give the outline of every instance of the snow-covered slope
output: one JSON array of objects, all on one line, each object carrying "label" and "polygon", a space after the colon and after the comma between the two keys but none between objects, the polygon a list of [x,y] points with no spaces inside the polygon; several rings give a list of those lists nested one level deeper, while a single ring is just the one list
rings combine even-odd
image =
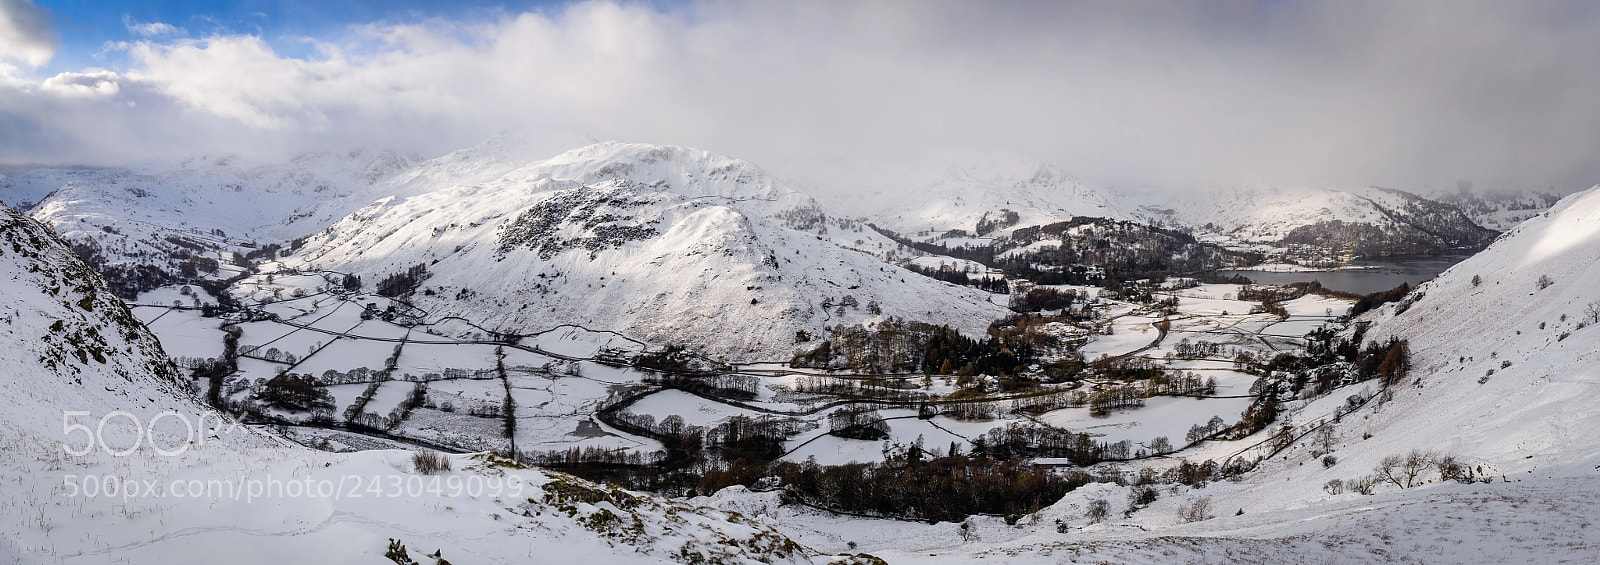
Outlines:
[{"label": "snow-covered slope", "polygon": [[[879,226],[919,240],[933,239],[951,230],[961,230],[976,236],[1005,233],[1012,228],[1033,226],[1068,220],[1077,216],[1132,220],[1138,218],[1118,205],[1114,197],[1101,188],[1083,183],[1050,164],[1024,156],[994,154],[981,156],[965,155],[931,168],[926,175],[907,177],[905,181],[838,197],[829,202],[829,208],[846,217],[865,218]],[[1014,212],[1014,217],[1007,219],[1007,212]]]},{"label": "snow-covered slope", "polygon": [[[8,207],[0,206],[0,322],[0,361],[7,369],[1,374],[0,401],[6,408],[0,412],[0,438],[60,438],[62,410],[112,411],[126,410],[152,414],[167,409],[184,410],[195,407],[179,381],[179,372],[162,351],[158,341],[108,289],[102,279],[91,271],[47,229]],[[49,449],[59,451],[59,445],[51,443]]]},{"label": "snow-covered slope", "polygon": [[1178,197],[1169,208],[1175,221],[1223,237],[1223,241],[1274,247],[1301,246],[1303,255],[1318,253],[1327,256],[1416,254],[1458,249],[1478,249],[1496,234],[1477,225],[1455,208],[1403,191],[1376,187],[1355,189],[1299,188],[1241,185],[1212,189]]},{"label": "snow-covered slope", "polygon": [[20,210],[26,210],[43,200],[58,188],[75,181],[90,179],[102,174],[102,170],[79,168],[35,168],[11,174],[0,176],[0,202]]},{"label": "snow-covered slope", "polygon": [[1453,267],[1437,279],[1419,286],[1401,305],[1387,306],[1374,315],[1373,337],[1398,336],[1410,340],[1415,370],[1423,379],[1418,401],[1430,405],[1409,424],[1419,436],[1432,437],[1441,446],[1495,461],[1513,471],[1542,473],[1593,472],[1600,461],[1600,413],[1594,402],[1600,398],[1600,191],[1599,187],[1567,197],[1543,215],[1520,224],[1481,253]]},{"label": "snow-covered slope", "polygon": [[1538,216],[1559,201],[1561,197],[1542,191],[1481,191],[1460,190],[1430,195],[1434,200],[1455,206],[1478,224],[1490,229],[1507,231],[1523,221]]},{"label": "snow-covered slope", "polygon": [[806,551],[770,528],[733,514],[620,490],[482,455],[451,456],[453,469],[426,476],[415,469],[410,452],[386,450],[337,455],[294,446],[274,436],[231,424],[195,400],[156,340],[94,274],[45,227],[7,208],[0,207],[0,361],[7,367],[0,384],[0,552],[2,563],[312,563],[377,563],[403,548],[410,559],[431,565],[434,551],[458,563],[571,562],[622,563],[806,563]]},{"label": "snow-covered slope", "polygon": [[[219,228],[234,238],[271,237],[276,234],[252,233],[262,227],[278,225],[303,214],[308,206],[351,194],[410,167],[413,159],[389,151],[338,153],[305,153],[279,163],[254,163],[229,155],[209,155],[175,161],[152,160],[78,176],[58,186],[31,211],[35,218],[57,227],[84,219],[96,229],[106,220],[132,224],[145,223],[173,230],[193,229],[205,232]],[[52,175],[55,171],[37,170],[10,179],[32,175]]]},{"label": "snow-covered slope", "polygon": [[[413,159],[387,151],[336,153],[305,153],[281,163],[252,163],[238,157],[211,155],[174,161],[151,160],[116,168],[89,171],[38,169],[0,180],[0,200],[22,202],[49,187],[49,193],[28,210],[31,217],[48,225],[87,255],[97,255],[96,268],[107,271],[102,265],[147,266],[176,274],[191,256],[245,249],[256,243],[282,242],[320,229],[354,208],[341,208],[344,198],[364,190],[410,166]],[[115,287],[123,288],[128,281],[114,280]],[[139,291],[160,284],[153,282],[139,287]]]},{"label": "snow-covered slope", "polygon": [[[734,360],[786,360],[797,346],[797,331],[822,336],[827,325],[855,323],[880,315],[952,324],[967,332],[980,332],[1004,311],[983,292],[930,280],[837,245],[817,233],[784,226],[812,228],[819,213],[811,199],[786,188],[750,164],[701,151],[676,147],[607,143],[574,150],[482,182],[458,183],[445,174],[429,189],[377,200],[314,236],[295,257],[296,264],[360,274],[370,284],[420,263],[431,273],[412,300],[437,316],[459,315],[505,332],[528,333],[568,323],[621,332],[658,344],[686,344]],[[852,295],[857,306],[828,309],[821,305],[846,303]]]}]

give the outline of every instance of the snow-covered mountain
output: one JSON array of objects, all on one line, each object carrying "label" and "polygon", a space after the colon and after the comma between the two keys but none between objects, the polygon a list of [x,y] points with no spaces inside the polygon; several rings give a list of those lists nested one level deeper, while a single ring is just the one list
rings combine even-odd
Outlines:
[{"label": "snow-covered mountain", "polygon": [[43,225],[0,206],[0,320],[0,359],[8,368],[0,380],[0,516],[0,563],[213,563],[224,554],[228,563],[355,562],[437,563],[429,554],[467,563],[504,563],[536,558],[561,562],[644,563],[808,563],[808,553],[780,533],[738,515],[603,486],[484,454],[447,456],[453,468],[422,474],[409,452],[389,450],[336,454],[301,448],[269,434],[234,425],[202,404],[180,382],[178,370],[162,351],[158,341],[94,273]]},{"label": "snow-covered mountain", "polygon": [[0,202],[20,210],[27,210],[48,196],[58,188],[71,182],[92,179],[102,174],[102,170],[89,168],[32,168],[12,174],[0,175]]},{"label": "snow-covered mountain", "polygon": [[925,173],[906,177],[904,181],[838,196],[830,201],[828,208],[848,217],[863,218],[879,226],[923,242],[936,239],[952,230],[960,230],[977,237],[1007,233],[1012,229],[1064,221],[1080,216],[1126,220],[1141,219],[1139,215],[1126,210],[1103,188],[1082,182],[1051,164],[1033,158],[1009,154],[964,155],[931,166]]},{"label": "snow-covered mountain", "polygon": [[1295,255],[1306,257],[1375,256],[1436,253],[1453,250],[1474,250],[1487,244],[1497,234],[1476,224],[1458,209],[1399,190],[1375,187],[1355,189],[1299,188],[1242,185],[1215,188],[1180,197],[1169,207],[1173,220],[1214,236],[1206,239],[1266,249],[1290,248]]},{"label": "snow-covered mountain", "polygon": [[1468,189],[1438,193],[1429,197],[1434,200],[1455,206],[1481,226],[1500,231],[1507,231],[1523,221],[1539,215],[1559,201],[1560,196],[1542,191],[1476,191]]},{"label": "snow-covered mountain", "polygon": [[111,169],[91,170],[37,169],[0,180],[0,200],[19,203],[35,197],[41,198],[28,211],[33,218],[49,225],[100,271],[109,275],[114,289],[126,297],[172,281],[162,274],[178,274],[197,257],[236,250],[248,251],[258,243],[281,242],[318,230],[351,210],[343,207],[345,199],[409,167],[414,159],[387,151],[336,153],[306,153],[279,163],[253,163],[237,157],[212,155],[179,160],[151,160]]},{"label": "snow-covered mountain", "polygon": [[[207,156],[175,161],[151,161],[97,171],[36,170],[7,178],[0,199],[22,201],[59,182],[29,213],[57,231],[125,296],[212,272],[235,251],[268,261],[277,255],[252,251],[311,235],[299,257],[316,267],[361,274],[371,283],[422,262],[433,275],[416,299],[441,315],[468,315],[508,332],[529,333],[571,322],[620,331],[657,343],[687,343],[737,359],[786,359],[799,331],[818,336],[838,322],[856,323],[881,314],[949,323],[976,333],[1004,312],[983,293],[931,281],[881,262],[905,250],[864,226],[824,215],[816,203],[746,162],[697,150],[665,146],[603,143],[537,159],[517,136],[503,135],[477,146],[425,161],[388,152],[308,153],[280,163],[251,163],[236,157]],[[724,331],[729,320],[747,324],[746,331]],[[856,307],[824,309],[823,305],[856,303]]]},{"label": "snow-covered mountain", "polygon": [[[812,199],[791,190],[748,163],[698,150],[665,146],[607,143],[575,150],[477,182],[457,182],[462,175],[434,173],[431,182],[410,184],[406,194],[378,199],[310,238],[291,264],[355,273],[372,283],[422,263],[429,274],[412,299],[435,316],[460,315],[504,332],[525,333],[569,323],[622,332],[658,344],[685,344],[736,360],[786,360],[807,337],[825,336],[827,326],[892,316],[949,324],[976,334],[1006,311],[981,291],[934,281],[839,246],[814,230],[821,215]],[[419,168],[474,167],[475,160],[452,156]]]}]

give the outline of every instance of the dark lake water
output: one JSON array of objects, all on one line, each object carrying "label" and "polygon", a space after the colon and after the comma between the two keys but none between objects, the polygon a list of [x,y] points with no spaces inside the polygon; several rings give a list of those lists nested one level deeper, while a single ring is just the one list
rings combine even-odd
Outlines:
[{"label": "dark lake water", "polygon": [[1432,279],[1471,254],[1394,258],[1383,260],[1371,260],[1355,261],[1351,265],[1373,267],[1365,269],[1311,272],[1274,272],[1229,270],[1219,271],[1223,276],[1242,275],[1257,283],[1278,285],[1298,282],[1319,281],[1324,287],[1349,292],[1364,294],[1391,289],[1404,282],[1414,286],[1425,279]]}]

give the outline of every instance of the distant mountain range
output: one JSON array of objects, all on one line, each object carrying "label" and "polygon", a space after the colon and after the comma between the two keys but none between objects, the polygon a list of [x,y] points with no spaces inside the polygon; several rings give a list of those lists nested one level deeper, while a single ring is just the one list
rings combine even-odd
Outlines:
[{"label": "distant mountain range", "polygon": [[[1005,297],[928,279],[898,266],[937,247],[994,246],[989,255],[1038,240],[1036,231],[1080,218],[1104,218],[1193,233],[1200,242],[1299,262],[1330,263],[1354,258],[1476,250],[1496,236],[1454,206],[1393,189],[1223,187],[1139,206],[1038,160],[1003,155],[944,163],[923,177],[822,203],[791,188],[753,164],[696,149],[605,142],[550,157],[534,155],[514,136],[503,136],[433,159],[380,151],[304,154],[282,162],[257,163],[226,155],[143,162],[110,169],[37,169],[0,178],[0,200],[20,206],[65,238],[123,297],[218,271],[218,262],[281,260],[283,266],[350,273],[371,284],[424,265],[412,300],[439,316],[470,316],[507,333],[529,333],[569,322],[624,332],[657,344],[687,344],[726,358],[782,360],[831,326],[895,317],[948,323],[975,335],[1004,313]],[[1489,216],[1535,213],[1543,199],[1457,201]],[[728,333],[729,323],[748,330]]]}]

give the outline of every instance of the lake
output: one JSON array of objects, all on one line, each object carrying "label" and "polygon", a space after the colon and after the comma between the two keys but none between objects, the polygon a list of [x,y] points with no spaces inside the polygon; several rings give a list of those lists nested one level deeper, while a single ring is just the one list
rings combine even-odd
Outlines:
[{"label": "lake", "polygon": [[1433,278],[1471,255],[1467,254],[1415,257],[1400,257],[1381,260],[1361,260],[1352,262],[1352,266],[1372,267],[1368,268],[1332,271],[1292,272],[1278,272],[1235,270],[1223,270],[1218,272],[1223,276],[1242,275],[1259,284],[1283,285],[1295,282],[1319,281],[1324,287],[1353,293],[1366,294],[1394,288],[1404,282],[1414,286],[1424,280]]}]

